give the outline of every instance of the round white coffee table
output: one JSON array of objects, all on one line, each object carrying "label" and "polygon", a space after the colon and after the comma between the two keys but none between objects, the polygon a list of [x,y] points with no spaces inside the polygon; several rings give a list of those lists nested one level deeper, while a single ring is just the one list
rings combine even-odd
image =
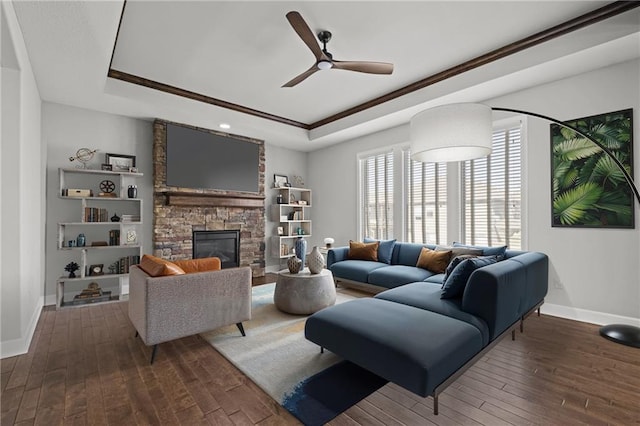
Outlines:
[{"label": "round white coffee table", "polygon": [[292,274],[287,270],[283,270],[278,273],[274,295],[274,302],[277,308],[284,312],[295,314],[310,314],[335,304],[336,296],[336,290],[331,271],[324,269],[318,274],[311,274],[308,269],[305,269],[297,274]]}]

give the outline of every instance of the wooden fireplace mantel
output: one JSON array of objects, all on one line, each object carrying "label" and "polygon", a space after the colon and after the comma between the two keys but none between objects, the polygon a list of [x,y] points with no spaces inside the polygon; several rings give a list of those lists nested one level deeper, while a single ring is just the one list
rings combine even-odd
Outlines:
[{"label": "wooden fireplace mantel", "polygon": [[166,205],[182,206],[219,207],[263,208],[264,204],[265,196],[258,194],[216,194],[198,193],[176,192],[167,191],[165,192],[157,192],[156,195],[160,195],[165,197]]}]

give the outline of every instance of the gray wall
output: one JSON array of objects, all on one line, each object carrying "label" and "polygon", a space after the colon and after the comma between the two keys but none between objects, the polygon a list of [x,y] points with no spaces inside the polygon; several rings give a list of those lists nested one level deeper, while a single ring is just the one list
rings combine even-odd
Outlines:
[{"label": "gray wall", "polygon": [[[58,197],[59,189],[58,168],[75,168],[77,163],[68,160],[80,148],[98,149],[88,167],[100,170],[100,164],[105,162],[105,153],[136,155],[136,166],[144,176],[136,180],[138,187],[138,197],[143,200],[143,218],[144,225],[142,235],[143,253],[152,253],[152,230],[153,212],[152,193],[153,189],[152,148],[152,122],[46,102],[42,109],[42,124],[43,138],[48,147],[47,167],[46,270],[45,304],[55,304],[56,280],[61,276],[65,275],[64,266],[72,260],[77,262],[77,252],[63,251],[57,249],[57,222],[80,221],[79,200],[64,200]],[[103,262],[92,254],[93,263],[104,263],[105,267],[113,261],[113,254],[106,253]],[[77,286],[84,287],[89,282],[80,282]],[[104,285],[114,284],[105,282]]]},{"label": "gray wall", "polygon": [[1,54],[2,72],[2,106],[2,128],[0,152],[0,233],[1,237],[0,254],[0,318],[1,358],[27,353],[43,304],[44,255],[44,199],[46,146],[41,141],[41,100],[13,7],[12,2],[1,2],[2,50]]},{"label": "gray wall", "polygon": [[289,181],[292,182],[292,176],[297,175],[302,177],[305,182],[305,187],[312,189],[312,201],[311,216],[314,221],[312,225],[312,237],[316,237],[315,218],[317,217],[314,213],[317,203],[316,193],[314,188],[308,184],[307,170],[308,166],[307,160],[308,154],[304,152],[290,150],[267,143],[265,145],[266,172],[265,179],[265,186],[266,224],[265,228],[266,244],[266,251],[265,255],[267,272],[274,272],[285,267],[284,263],[281,264],[280,259],[272,256],[272,245],[275,243],[271,237],[277,235],[277,229],[278,223],[271,220],[271,205],[276,203],[277,190],[273,188],[274,174],[285,175],[289,176]]},{"label": "gray wall", "polygon": [[[550,182],[549,124],[539,119],[526,119],[525,177],[527,204],[525,214],[527,218],[528,249],[546,252],[551,259],[550,289],[544,309],[556,315],[598,323],[617,321],[637,323],[640,316],[640,213],[636,202],[636,230],[598,229],[568,229],[551,227]],[[494,99],[485,100],[488,105],[519,108],[565,120],[629,108],[634,108],[634,132],[637,141],[640,134],[640,105],[639,60],[634,60]],[[357,153],[408,142],[408,124],[310,153],[308,174],[310,185],[314,190],[314,236],[333,236],[338,244],[346,244],[348,240],[357,238]],[[634,162],[637,176],[640,162],[640,149],[636,145]]]},{"label": "gray wall", "polygon": [[[57,223],[75,216],[77,205],[72,201],[58,199],[58,167],[74,167],[74,163],[69,162],[68,157],[74,154],[79,147],[99,149],[89,167],[98,168],[106,152],[135,155],[138,168],[145,176],[138,180],[138,196],[143,199],[143,217],[144,221],[143,234],[143,253],[152,253],[152,223],[153,219],[152,202],[153,175],[152,162],[152,122],[46,102],[43,106],[43,137],[48,147],[47,170],[47,238],[46,251],[47,255],[46,268],[46,304],[55,304],[56,279],[64,274],[64,267],[71,259],[72,253],[57,250]],[[307,153],[289,150],[265,142],[266,172],[265,186],[266,204],[268,213],[270,204],[275,203],[276,191],[273,187],[273,174],[299,175],[306,179]],[[276,272],[280,267],[278,259],[270,256],[270,236],[276,235],[276,223],[271,222],[267,214],[266,221],[266,267]]]}]

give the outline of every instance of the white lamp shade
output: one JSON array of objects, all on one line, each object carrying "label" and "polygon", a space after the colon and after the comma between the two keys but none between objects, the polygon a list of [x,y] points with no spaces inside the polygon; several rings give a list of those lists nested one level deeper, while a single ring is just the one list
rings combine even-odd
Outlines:
[{"label": "white lamp shade", "polygon": [[410,131],[412,159],[421,162],[440,162],[463,161],[484,157],[491,153],[492,137],[492,109],[484,104],[464,103],[435,107],[416,114],[411,120]]},{"label": "white lamp shade", "polygon": [[335,242],[333,238],[329,237],[328,237],[324,239],[324,243],[327,244],[333,244]]}]

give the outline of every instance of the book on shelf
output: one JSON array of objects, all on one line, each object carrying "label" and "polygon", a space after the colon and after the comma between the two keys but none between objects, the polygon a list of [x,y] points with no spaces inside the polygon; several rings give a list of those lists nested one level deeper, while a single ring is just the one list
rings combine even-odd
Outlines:
[{"label": "book on shelf", "polygon": [[123,214],[121,217],[121,222],[139,222],[140,220],[140,215]]},{"label": "book on shelf", "polygon": [[116,263],[116,269],[117,273],[122,274],[129,273],[130,266],[139,264],[140,260],[140,255],[132,255],[130,256],[126,256],[119,259]]},{"label": "book on shelf", "polygon": [[118,229],[114,229],[109,231],[109,245],[111,246],[115,246],[120,245],[120,230]]},{"label": "book on shelf", "polygon": [[108,213],[105,208],[89,207],[84,207],[84,222],[109,222]]}]

